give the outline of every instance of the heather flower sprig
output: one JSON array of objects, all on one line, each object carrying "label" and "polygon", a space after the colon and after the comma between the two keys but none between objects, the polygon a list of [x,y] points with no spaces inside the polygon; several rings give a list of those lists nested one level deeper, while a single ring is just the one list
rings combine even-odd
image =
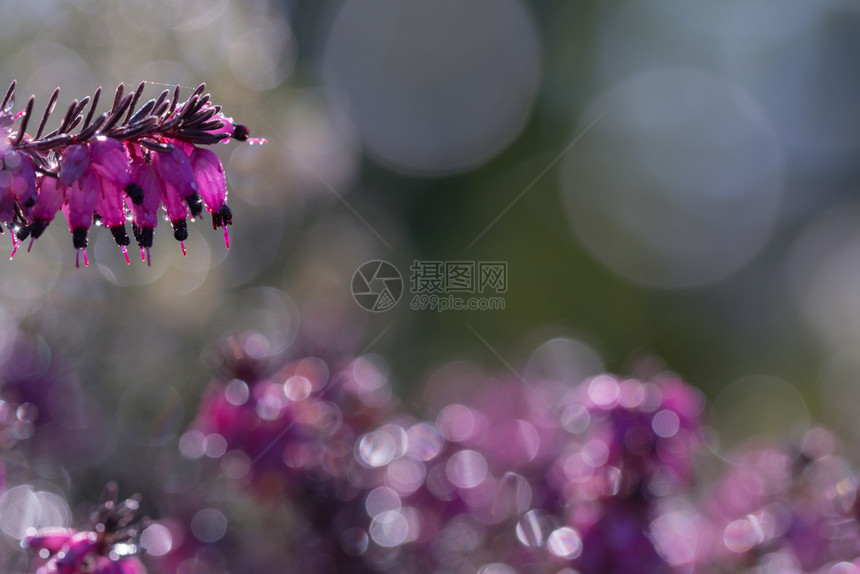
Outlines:
[{"label": "heather flower sprig", "polygon": [[249,130],[221,112],[221,106],[212,104],[203,83],[184,101],[180,101],[180,85],[137,107],[146,83],[142,82],[133,93],[126,94],[123,83],[117,87],[110,110],[96,116],[101,87],[90,97],[72,101],[58,128],[43,135],[47,121],[56,106],[60,88],[54,90],[33,136],[26,131],[32,120],[35,97],[30,97],[23,111],[13,114],[16,84],[13,80],[0,105],[0,223],[13,230],[13,257],[20,241],[38,239],[61,209],[65,214],[79,259],[83,253],[85,266],[89,227],[95,222],[108,228],[129,262],[126,247],[130,242],[125,225],[129,219],[143,259],[147,261],[161,204],[172,226],[175,238],[182,243],[188,236],[187,219],[201,216],[204,208],[210,212],[214,230],[221,226],[229,249],[228,225],[232,224],[232,213],[226,202],[227,189],[224,169],[216,154],[200,147],[234,139],[253,143],[265,140],[249,139]]},{"label": "heather flower sprig", "polygon": [[35,532],[24,539],[22,545],[37,551],[41,564],[35,573],[40,574],[146,574],[146,569],[136,556],[140,552],[138,541],[139,533],[145,528],[147,520],[137,517],[141,498],[137,495],[119,502],[117,484],[111,481],[104,489],[101,503],[90,512],[90,525],[88,529],[79,531],[67,528],[48,528]]}]

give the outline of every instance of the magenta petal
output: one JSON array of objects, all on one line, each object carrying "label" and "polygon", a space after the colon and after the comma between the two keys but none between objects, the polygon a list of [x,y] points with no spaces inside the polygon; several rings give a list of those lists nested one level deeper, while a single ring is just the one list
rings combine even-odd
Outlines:
[{"label": "magenta petal", "polygon": [[221,127],[209,131],[208,133],[217,135],[218,134],[223,134],[224,136],[223,143],[227,143],[234,134],[235,126],[233,118],[224,116],[219,114],[213,118],[221,121],[225,124]]},{"label": "magenta petal", "polygon": [[46,528],[38,531],[35,535],[26,537],[23,542],[24,546],[35,549],[46,549],[52,554],[56,554],[78,531],[66,528]]},{"label": "magenta petal", "polygon": [[195,148],[191,156],[191,165],[196,175],[199,186],[199,192],[207,208],[212,212],[218,212],[225,204],[227,192],[225,175],[222,163],[216,154],[209,150],[200,148]]},{"label": "magenta petal", "polygon": [[31,207],[36,202],[37,195],[35,169],[32,157],[25,153],[13,151],[6,155],[7,168],[11,158],[16,166],[12,182],[12,191],[19,205],[26,210]]},{"label": "magenta petal", "polygon": [[131,181],[131,174],[129,157],[122,143],[112,138],[101,136],[89,144],[93,166],[101,176],[108,179],[123,188]]},{"label": "magenta petal", "polygon": [[123,202],[122,190],[117,183],[105,178],[100,178],[101,192],[99,195],[96,210],[102,218],[104,224],[109,227],[125,224],[125,212]]},{"label": "magenta petal", "polygon": [[99,178],[94,172],[90,171],[66,189],[66,214],[71,229],[80,228],[90,228],[101,190]]},{"label": "magenta petal", "polygon": [[165,183],[175,188],[181,199],[185,199],[197,191],[198,186],[190,159],[177,143],[170,152],[152,153],[152,163],[157,174],[163,179]]},{"label": "magenta petal", "polygon": [[65,187],[55,178],[47,176],[43,176],[40,182],[39,188],[40,192],[33,210],[31,229],[32,238],[36,239],[39,238],[46,228],[53,220],[58,212],[62,207],[65,200]]},{"label": "magenta petal", "polygon": [[49,221],[53,219],[62,206],[65,200],[65,188],[56,178],[45,176],[40,181],[39,188],[40,192],[33,211],[34,218]]},{"label": "magenta petal", "polygon": [[[15,198],[10,185],[5,187],[3,184],[4,178],[0,177],[0,221],[10,223],[13,219],[15,215]],[[10,179],[8,183],[12,183]]]},{"label": "magenta petal", "polygon": [[85,144],[81,144],[71,146],[65,150],[60,161],[60,166],[59,177],[62,184],[66,186],[70,186],[84,175],[88,169],[90,164],[90,152],[89,147]]},{"label": "magenta petal", "polygon": [[187,207],[179,193],[175,187],[168,182],[165,186],[164,196],[163,197],[168,216],[171,221],[174,221],[187,218],[188,214]]},{"label": "magenta petal", "polygon": [[134,217],[134,223],[139,226],[155,227],[157,223],[157,212],[165,193],[165,185],[155,172],[151,165],[140,161],[135,167],[133,172],[132,181],[143,190],[143,201],[139,204],[131,204]]},{"label": "magenta petal", "polygon": [[130,201],[132,211],[135,237],[141,248],[151,247],[153,239],[153,233],[158,221],[158,213],[160,204],[166,192],[164,183],[158,176],[151,165],[139,160],[135,164],[132,177],[132,181],[142,190],[143,197],[141,202],[136,204]]},{"label": "magenta petal", "polygon": [[95,532],[78,532],[71,537],[65,546],[61,549],[62,555],[57,557],[57,562],[58,570],[64,571],[66,566],[75,566],[82,565],[86,556],[94,552],[98,545],[98,538]]}]

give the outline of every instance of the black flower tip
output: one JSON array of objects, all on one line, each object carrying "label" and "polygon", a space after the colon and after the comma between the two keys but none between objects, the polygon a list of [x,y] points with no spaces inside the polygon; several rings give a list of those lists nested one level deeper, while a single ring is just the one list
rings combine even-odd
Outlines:
[{"label": "black flower tip", "polygon": [[140,227],[136,225],[133,225],[133,233],[136,241],[141,248],[147,248],[152,247],[154,234],[154,228],[148,226]]},{"label": "black flower tip", "polygon": [[74,248],[79,249],[86,248],[88,243],[88,239],[87,238],[88,232],[87,228],[81,227],[77,227],[72,230]]},{"label": "black flower tip", "polygon": [[195,192],[186,197],[186,202],[189,208],[191,215],[196,218],[202,214],[204,206],[203,201],[199,193]]},{"label": "black flower tip", "polygon": [[213,229],[228,225],[232,225],[232,212],[226,203],[216,212],[212,212],[212,225]]},{"label": "black flower tip", "polygon": [[42,220],[36,219],[32,224],[23,226],[18,229],[15,235],[18,241],[24,241],[30,234],[35,239],[39,238],[47,227],[47,223]]},{"label": "black flower tip", "polygon": [[185,241],[188,237],[187,220],[183,218],[184,219],[173,220],[172,223],[174,234],[175,239],[178,241]]},{"label": "black flower tip", "polygon": [[144,196],[144,192],[142,188],[138,185],[136,183],[132,182],[125,187],[125,191],[131,200],[134,205],[139,205],[143,202]]},{"label": "black flower tip", "polygon": [[240,124],[235,124],[233,132],[232,137],[238,141],[242,142],[246,141],[249,137],[250,133],[249,129],[245,126]]},{"label": "black flower tip", "polygon": [[128,235],[124,224],[109,227],[111,234],[112,234],[117,245],[122,246],[126,246],[130,244],[130,239]]}]

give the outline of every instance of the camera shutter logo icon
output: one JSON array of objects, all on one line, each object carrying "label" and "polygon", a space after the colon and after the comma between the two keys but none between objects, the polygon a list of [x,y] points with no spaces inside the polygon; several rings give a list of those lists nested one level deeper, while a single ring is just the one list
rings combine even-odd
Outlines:
[{"label": "camera shutter logo icon", "polygon": [[404,286],[402,277],[396,267],[386,261],[374,260],[362,264],[354,273],[351,286],[353,297],[357,304],[365,310],[373,312],[382,312],[387,311],[394,307],[402,296]]}]

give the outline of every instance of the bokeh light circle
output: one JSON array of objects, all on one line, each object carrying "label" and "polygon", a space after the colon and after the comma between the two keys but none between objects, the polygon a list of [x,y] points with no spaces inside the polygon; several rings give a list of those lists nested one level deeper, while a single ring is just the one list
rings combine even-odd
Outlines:
[{"label": "bokeh light circle", "polygon": [[525,367],[525,377],[530,380],[552,380],[577,385],[590,376],[594,376],[604,371],[603,363],[596,351],[586,344],[575,339],[564,337],[556,337],[545,342],[532,352]]},{"label": "bokeh light circle", "polygon": [[794,386],[776,377],[761,375],[753,375],[741,379],[727,386],[716,396],[709,410],[707,422],[719,438],[719,452],[731,459],[733,450],[750,437],[763,435],[780,436],[786,439],[799,438],[799,433],[808,429],[810,422],[809,410],[805,400]]},{"label": "bokeh light circle", "polygon": [[197,512],[191,520],[190,527],[193,534],[197,539],[203,542],[210,543],[220,540],[226,533],[228,522],[224,514],[218,510],[213,508],[206,508]]},{"label": "bokeh light circle", "polygon": [[615,272],[636,283],[659,288],[687,288],[712,283],[726,277],[750,261],[768,239],[779,212],[784,188],[784,163],[781,147],[761,109],[741,88],[721,77],[691,68],[661,68],[638,74],[598,97],[584,115],[577,132],[586,132],[565,157],[561,173],[562,194],[569,222],[577,238],[592,255]]},{"label": "bokeh light circle", "polygon": [[117,418],[120,429],[131,439],[142,446],[159,446],[166,443],[178,434],[184,415],[184,401],[176,390],[169,385],[139,383],[130,387],[124,392],[117,409]]},{"label": "bokeh light circle", "polygon": [[431,3],[414,0],[399,2],[394,10],[390,2],[347,0],[335,18],[327,40],[323,62],[324,77],[328,88],[344,103],[368,152],[394,170],[431,175],[447,174],[467,170],[486,161],[507,146],[519,134],[531,109],[540,78],[540,51],[536,28],[528,11],[519,0],[437,0]]},{"label": "bokeh light circle", "polygon": [[160,556],[169,552],[173,545],[173,539],[169,529],[163,525],[155,523],[145,529],[141,534],[141,546],[146,550],[147,554],[154,556]]}]

